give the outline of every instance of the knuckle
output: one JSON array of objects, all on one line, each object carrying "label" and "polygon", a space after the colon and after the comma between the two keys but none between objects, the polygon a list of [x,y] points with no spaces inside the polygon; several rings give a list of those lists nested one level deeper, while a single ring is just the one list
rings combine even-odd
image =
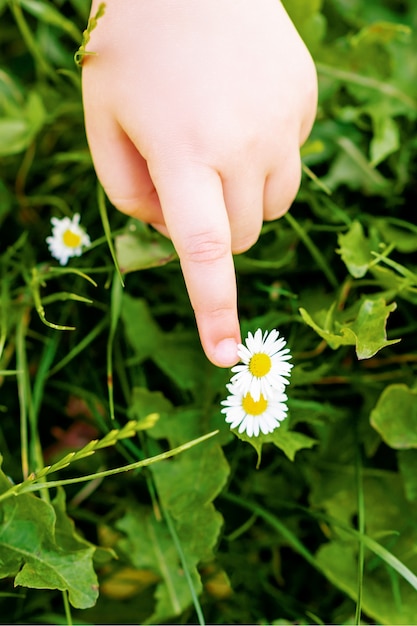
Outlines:
[{"label": "knuckle", "polygon": [[249,250],[256,242],[258,238],[257,236],[255,237],[251,236],[250,238],[247,238],[233,244],[232,249],[233,254],[241,254]]},{"label": "knuckle", "polygon": [[184,244],[183,254],[183,258],[190,262],[199,263],[213,263],[219,260],[223,259],[231,253],[231,249],[230,242],[227,241],[221,236],[216,237],[216,233],[203,233],[188,237]]},{"label": "knuckle", "polygon": [[121,195],[119,192],[115,193],[110,190],[106,190],[106,193],[112,204],[121,212],[146,222],[152,221],[159,213],[156,200],[151,194]]}]

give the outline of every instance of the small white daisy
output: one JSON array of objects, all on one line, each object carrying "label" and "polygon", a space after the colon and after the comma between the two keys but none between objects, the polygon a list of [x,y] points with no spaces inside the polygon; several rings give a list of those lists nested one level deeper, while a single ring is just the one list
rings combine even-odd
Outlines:
[{"label": "small white daisy", "polygon": [[87,233],[79,226],[80,216],[77,212],[72,219],[65,217],[61,219],[53,217],[51,219],[52,227],[52,236],[47,237],[46,240],[51,255],[59,261],[61,265],[66,265],[70,257],[79,256],[83,253],[83,248],[91,245],[90,239]]},{"label": "small white daisy", "polygon": [[267,434],[279,427],[281,422],[287,417],[287,397],[284,391],[284,386],[280,390],[276,390],[271,397],[266,398],[262,393],[257,401],[254,400],[250,393],[244,393],[236,385],[228,384],[226,386],[230,394],[226,399],[220,403],[225,406],[220,411],[226,415],[225,421],[230,424],[231,429],[238,427],[238,433],[246,432],[249,437],[253,436],[257,437],[260,433]]},{"label": "small white daisy", "polygon": [[267,399],[274,390],[282,390],[285,385],[289,384],[289,376],[293,365],[287,362],[291,359],[290,350],[286,347],[286,342],[283,338],[279,338],[279,332],[274,329],[269,334],[266,330],[263,336],[260,328],[253,334],[249,332],[245,341],[246,345],[238,344],[238,354],[242,363],[233,367],[231,371],[235,373],[231,380],[244,394],[250,393],[254,401],[258,401],[262,394]]}]

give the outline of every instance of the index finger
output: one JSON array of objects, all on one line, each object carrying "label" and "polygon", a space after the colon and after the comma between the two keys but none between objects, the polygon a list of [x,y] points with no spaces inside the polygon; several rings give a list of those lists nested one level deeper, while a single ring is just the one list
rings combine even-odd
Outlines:
[{"label": "index finger", "polygon": [[167,229],[179,256],[184,277],[191,304],[194,310],[201,343],[208,358],[215,364],[222,367],[229,367],[238,361],[237,346],[240,341],[240,333],[237,309],[237,293],[235,272],[231,248],[231,237],[229,221],[223,195],[222,182],[217,172],[207,167],[188,164],[180,168],[174,167],[175,171],[165,171],[163,176],[153,177],[161,204]]}]

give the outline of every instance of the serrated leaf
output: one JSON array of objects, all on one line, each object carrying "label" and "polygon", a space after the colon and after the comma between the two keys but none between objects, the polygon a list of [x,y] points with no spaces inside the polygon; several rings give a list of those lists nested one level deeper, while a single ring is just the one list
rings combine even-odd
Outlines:
[{"label": "serrated leaf", "polygon": [[368,238],[366,238],[361,223],[355,220],[350,227],[347,233],[340,233],[338,236],[339,249],[337,251],[346,265],[351,275],[356,278],[361,278],[367,273],[370,263],[375,260],[371,253],[374,248]]},{"label": "serrated leaf", "polygon": [[[56,511],[52,505],[31,494],[23,494],[16,497],[5,500],[0,507],[1,522],[0,533],[0,578],[14,577],[15,585],[38,589],[55,589],[67,591],[71,604],[75,607],[84,609],[94,605],[98,596],[98,585],[93,566],[94,546],[78,537],[74,530],[72,523],[66,516],[63,510],[62,500],[58,497]],[[0,472],[0,492],[5,491],[11,486],[4,473]]]},{"label": "serrated leaf", "polygon": [[386,335],[386,325],[389,314],[396,309],[396,303],[387,304],[383,298],[369,299],[365,298],[360,306],[355,319],[350,322],[344,321],[341,315],[337,316],[334,312],[319,312],[319,316],[326,319],[326,326],[320,326],[304,308],[298,309],[304,321],[324,339],[333,350],[345,345],[355,346],[358,359],[366,359],[373,356],[384,347],[398,343],[401,339],[387,340]]},{"label": "serrated leaf", "polygon": [[391,447],[395,449],[404,449],[417,448],[417,392],[412,390],[404,384],[393,384],[385,388],[370,416],[371,425],[376,429],[386,443]]},{"label": "serrated leaf", "polygon": [[378,165],[390,155],[398,150],[400,146],[400,136],[398,124],[390,117],[383,114],[379,115],[376,113],[372,116],[373,126],[373,135],[370,146],[370,153],[371,163],[374,167]]}]

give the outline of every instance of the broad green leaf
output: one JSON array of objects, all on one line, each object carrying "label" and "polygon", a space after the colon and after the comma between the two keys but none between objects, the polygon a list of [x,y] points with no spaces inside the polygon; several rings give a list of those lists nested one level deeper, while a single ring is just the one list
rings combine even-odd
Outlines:
[{"label": "broad green leaf", "polygon": [[355,220],[351,225],[347,233],[340,233],[338,236],[339,249],[337,251],[346,265],[351,275],[356,278],[362,278],[367,272],[370,264],[375,258],[370,254],[374,247],[367,237],[366,239],[361,223]]},{"label": "broad green leaf", "polygon": [[[390,575],[385,568],[379,567],[377,571],[370,567],[364,572],[362,607],[364,612],[379,624],[391,626],[395,625],[412,624],[417,613],[417,594],[415,590],[404,582],[395,572]],[[324,572],[327,579],[353,599],[357,600],[357,556],[355,547],[350,547],[341,542],[333,541],[321,547],[316,555],[318,563]],[[396,603],[396,589],[399,585],[401,602]]]},{"label": "broad green leaf", "polygon": [[153,392],[144,387],[133,387],[128,414],[130,419],[140,420],[149,415],[149,410],[152,406],[150,413],[158,414],[160,417],[171,413],[173,409],[171,402],[160,392]]},{"label": "broad green leaf", "polygon": [[[98,596],[98,585],[93,566],[95,547],[82,539],[76,534],[70,520],[66,518],[62,500],[58,497],[56,503],[57,509],[43,500],[31,494],[23,494],[16,497],[5,500],[0,507],[1,522],[0,533],[0,578],[14,577],[15,585],[38,589],[56,589],[68,592],[71,604],[77,608],[87,608],[94,605]],[[3,493],[11,486],[8,480],[1,471],[0,476],[0,488]]]},{"label": "broad green leaf", "polygon": [[24,151],[32,142],[46,121],[46,112],[42,101],[39,95],[34,91],[28,94],[27,101],[23,108],[16,103],[4,114],[0,120],[0,156],[9,156]]},{"label": "broad green leaf", "polygon": [[[366,535],[362,540],[365,547],[365,562],[363,588],[363,611],[380,624],[409,624],[411,614],[417,615],[417,594],[415,588],[416,578],[411,574],[417,570],[417,554],[414,548],[417,540],[417,528],[410,521],[416,519],[417,507],[405,499],[401,479],[397,473],[372,469],[368,472],[364,467],[362,474],[361,487],[364,499]],[[343,472],[334,472],[332,464],[327,468],[310,467],[308,478],[311,486],[310,505],[317,510],[324,510],[328,515],[331,528],[331,540],[320,547],[316,555],[318,563],[330,581],[355,600],[357,591],[357,560],[359,536],[348,531],[358,512],[357,483],[353,468],[346,466]],[[340,521],[342,527],[332,523],[332,519]]]},{"label": "broad green leaf", "polygon": [[300,313],[304,321],[318,333],[325,340],[332,349],[336,349],[343,345],[350,345],[355,346],[358,359],[366,359],[373,356],[384,347],[394,344],[401,340],[386,340],[386,324],[389,314],[397,308],[395,302],[387,305],[383,298],[369,299],[365,298],[362,302],[357,313],[356,318],[348,322],[343,320],[343,316],[336,314],[334,310],[320,312],[315,316],[322,320],[320,325],[313,318],[304,308],[300,308]]},{"label": "broad green leaf", "polygon": [[143,361],[156,351],[163,339],[163,335],[153,318],[145,299],[135,299],[125,293],[123,297],[121,312],[126,336],[134,351],[139,361]]},{"label": "broad green leaf", "polygon": [[[148,621],[155,623],[162,623],[170,617],[178,615],[191,604],[190,590],[184,577],[182,565],[174,543],[165,524],[162,520],[157,520],[152,512],[142,507],[137,506],[130,509],[122,519],[118,521],[116,526],[118,530],[124,533],[125,537],[118,542],[118,548],[138,570],[147,570],[157,576],[160,580],[155,593],[156,608],[154,614]],[[193,583],[198,594],[201,590],[201,582],[195,567],[190,568]],[[154,617],[160,615],[160,621],[156,622]]]},{"label": "broad green leaf", "polygon": [[387,306],[383,299],[370,300],[365,299],[361,305],[356,319],[351,326],[350,329],[354,334],[358,359],[366,359],[371,357],[384,347],[398,343],[400,339],[392,340],[387,340],[386,335],[386,324],[389,314],[397,308],[395,301]]},{"label": "broad green leaf", "polygon": [[[134,566],[140,569],[148,569],[161,578],[155,593],[156,604],[155,610],[149,621],[155,623],[163,623],[169,618],[178,615],[192,604],[191,582],[197,595],[201,592],[202,586],[197,566],[202,561],[206,561],[212,558],[212,552],[216,544],[223,521],[221,515],[215,509],[212,502],[222,489],[228,476],[229,468],[221,449],[217,444],[209,444],[197,453],[186,453],[181,460],[177,459],[167,463],[160,463],[153,473],[159,499],[163,509],[172,521],[178,545],[163,520],[157,521],[152,512],[142,509],[134,509],[118,522],[117,527],[127,536],[119,542],[119,547],[129,558]],[[184,567],[188,575],[184,575]]]},{"label": "broad green leaf", "polygon": [[126,232],[116,236],[115,243],[117,257],[121,272],[124,274],[135,271],[163,265],[177,258],[177,254],[171,241],[136,220],[131,220],[128,225]]},{"label": "broad green leaf", "polygon": [[198,394],[198,387],[203,385],[204,379],[212,368],[205,357],[200,344],[197,340],[195,333],[183,333],[175,332],[165,334],[164,339],[152,356],[155,363],[166,375],[170,377],[179,388],[185,390],[191,390],[196,389]]},{"label": "broad green leaf", "polygon": [[208,362],[201,348],[196,332],[182,331],[163,332],[155,321],[145,300],[141,299],[135,299],[124,293],[122,311],[122,316],[126,335],[140,362],[149,358],[182,390],[193,390],[201,396],[201,389],[211,378],[215,378],[214,372],[216,368]]},{"label": "broad green leaf", "polygon": [[[131,558],[132,564],[141,569],[149,569],[162,580],[157,586],[155,611],[150,621],[161,623],[185,610],[192,602],[191,582],[196,595],[200,593],[202,586],[197,566],[201,562],[210,559],[222,525],[222,517],[215,509],[212,502],[222,489],[228,477],[229,467],[218,441],[203,446],[197,454],[186,452],[182,460],[176,459],[167,463],[159,463],[160,467],[152,471],[160,504],[172,523],[175,537],[164,522],[156,520],[152,513],[144,509],[121,520],[118,526],[128,537],[120,543],[121,549]],[[177,441],[183,441],[212,427],[213,415],[203,414],[195,408],[175,407],[160,393],[138,388],[134,391],[133,406],[139,416],[151,408],[160,413],[160,419],[148,433],[152,439],[168,441],[170,446],[175,446]],[[155,444],[149,439],[148,443],[150,451]],[[184,575],[184,567],[188,575]]]},{"label": "broad green leaf", "polygon": [[391,447],[397,449],[404,449],[417,448],[417,393],[403,384],[392,384],[385,388],[370,416],[371,424],[378,432],[386,443]]}]

